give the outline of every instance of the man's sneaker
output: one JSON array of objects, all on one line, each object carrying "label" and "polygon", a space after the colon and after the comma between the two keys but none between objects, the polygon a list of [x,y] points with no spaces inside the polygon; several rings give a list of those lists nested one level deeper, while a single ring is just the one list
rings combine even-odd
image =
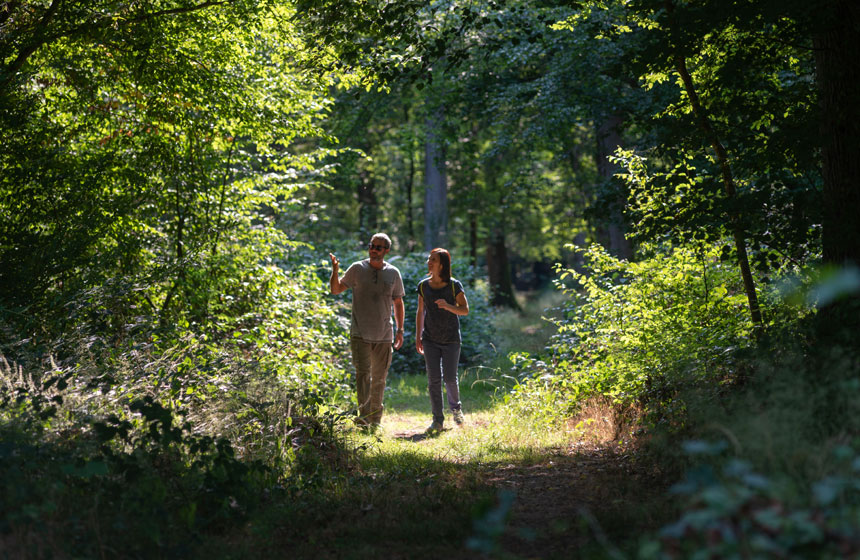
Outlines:
[{"label": "man's sneaker", "polygon": [[426,429],[425,434],[430,436],[440,434],[443,430],[443,425],[441,422],[433,421],[431,425]]},{"label": "man's sneaker", "polygon": [[453,417],[454,422],[458,425],[462,426],[464,422],[464,415],[462,411],[462,410],[457,409],[459,410],[454,410],[452,411]]},{"label": "man's sneaker", "polygon": [[380,424],[374,423],[368,423],[364,428],[365,433],[374,434],[380,431],[382,429],[381,428]]}]

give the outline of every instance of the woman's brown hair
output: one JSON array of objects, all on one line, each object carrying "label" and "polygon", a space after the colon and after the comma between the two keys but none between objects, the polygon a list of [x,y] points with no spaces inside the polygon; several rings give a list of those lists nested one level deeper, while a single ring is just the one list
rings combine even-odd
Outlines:
[{"label": "woman's brown hair", "polygon": [[434,248],[429,255],[438,254],[441,266],[440,277],[446,282],[450,282],[451,278],[451,257],[449,252],[443,248]]}]

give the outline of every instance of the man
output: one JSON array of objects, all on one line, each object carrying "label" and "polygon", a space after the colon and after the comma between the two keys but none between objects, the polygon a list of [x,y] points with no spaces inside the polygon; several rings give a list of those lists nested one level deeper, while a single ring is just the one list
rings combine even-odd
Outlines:
[{"label": "man", "polygon": [[398,350],[403,344],[404,307],[403,298],[405,294],[400,271],[383,260],[391,248],[391,240],[385,233],[378,233],[372,236],[368,249],[369,258],[351,264],[341,280],[339,276],[339,261],[335,255],[330,253],[332,268],[329,291],[336,296],[348,289],[353,289],[353,299],[350,330],[351,348],[356,374],[356,381],[359,410],[358,424],[373,430],[378,429],[382,416],[385,384],[392,357],[392,332],[391,315],[393,306],[396,329],[393,348]]}]

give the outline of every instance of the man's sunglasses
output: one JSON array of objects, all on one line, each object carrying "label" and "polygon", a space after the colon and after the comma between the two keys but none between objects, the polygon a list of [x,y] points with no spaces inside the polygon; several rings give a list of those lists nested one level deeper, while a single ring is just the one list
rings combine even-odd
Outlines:
[{"label": "man's sunglasses", "polygon": [[389,247],[385,245],[379,245],[371,243],[367,245],[369,249],[372,250],[382,251],[388,249]]}]

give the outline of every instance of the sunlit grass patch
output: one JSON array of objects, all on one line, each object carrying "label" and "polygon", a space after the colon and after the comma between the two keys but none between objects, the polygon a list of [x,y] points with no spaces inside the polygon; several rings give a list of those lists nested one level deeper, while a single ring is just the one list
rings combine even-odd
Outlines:
[{"label": "sunlit grass patch", "polygon": [[572,436],[570,432],[551,430],[508,407],[501,396],[505,380],[478,377],[476,372],[467,373],[461,379],[461,400],[465,414],[464,426],[456,426],[446,408],[445,430],[436,437],[427,437],[424,432],[431,422],[430,406],[425,377],[419,375],[402,377],[395,380],[386,396],[386,408],[381,431],[373,435],[357,435],[356,441],[366,448],[359,461],[366,469],[396,470],[431,459],[442,462],[435,466],[452,473],[454,469],[484,468],[489,465],[508,462],[529,463],[540,461],[552,449],[569,442]]}]

